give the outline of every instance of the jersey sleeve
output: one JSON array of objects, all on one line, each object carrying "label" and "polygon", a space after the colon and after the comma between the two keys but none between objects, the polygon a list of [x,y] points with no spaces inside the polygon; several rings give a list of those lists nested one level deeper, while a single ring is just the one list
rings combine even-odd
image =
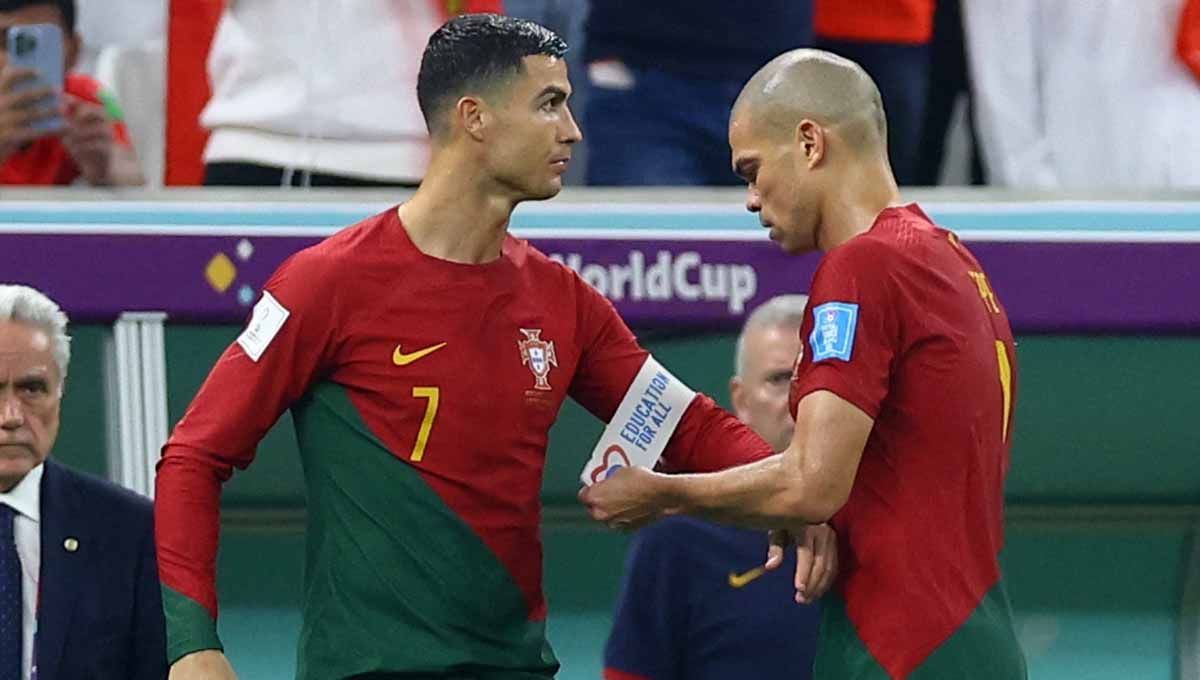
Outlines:
[{"label": "jersey sleeve", "polygon": [[816,391],[827,390],[852,403],[873,419],[877,418],[888,387],[893,359],[897,356],[900,344],[900,298],[894,294],[891,268],[896,264],[893,254],[886,245],[873,240],[860,238],[828,253],[815,275],[808,305],[808,315],[801,329],[802,357],[791,387],[791,407],[794,413],[799,401],[806,395]]},{"label": "jersey sleeve", "polygon": [[604,680],[681,680],[682,666],[680,660],[685,651],[689,601],[685,586],[689,571],[686,564],[680,563],[686,556],[669,533],[670,520],[638,532],[632,542],[627,558],[612,629],[604,651]]},{"label": "jersey sleeve", "polygon": [[[571,384],[570,395],[596,417],[607,423],[613,416],[649,353],[640,344],[609,301],[580,279],[576,278],[576,285],[580,286],[579,307],[582,354],[580,366]],[[755,461],[772,454],[770,446],[747,427],[720,407],[708,396],[698,393],[682,417],[663,454],[658,468],[666,472],[711,472]]]},{"label": "jersey sleeve", "polygon": [[331,267],[310,251],[301,252],[283,264],[268,282],[247,329],[222,354],[165,445],[158,467],[155,504],[157,555],[166,616],[170,662],[199,649],[221,649],[216,632],[217,603],[215,588],[215,571],[219,532],[219,502],[222,483],[229,479],[234,468],[245,469],[252,461],[259,441],[287,407],[303,394],[314,378],[324,370],[334,349],[339,293],[333,285],[324,285]]}]

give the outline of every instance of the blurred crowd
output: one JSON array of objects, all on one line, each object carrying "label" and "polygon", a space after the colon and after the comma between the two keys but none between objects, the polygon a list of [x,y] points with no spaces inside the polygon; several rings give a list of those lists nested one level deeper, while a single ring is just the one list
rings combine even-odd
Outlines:
[{"label": "blurred crowd", "polygon": [[[650,3],[627,0],[304,0],[0,0],[0,67],[0,185],[416,186],[430,154],[415,89],[420,56],[428,36],[452,14],[476,11],[503,12],[541,22],[567,39],[574,92],[571,102],[584,133],[567,182],[606,186],[732,185],[740,182],[730,170],[727,131],[729,109],[745,81],[772,57],[795,47],[815,46],[857,60],[877,82],[886,108],[890,156],[897,179],[903,185],[980,184],[1043,190],[1199,187],[1200,178],[1200,0],[853,0],[660,0]],[[17,53],[14,26],[57,25],[63,38],[59,61],[32,50]],[[36,71],[39,66],[63,69],[60,85]]]}]

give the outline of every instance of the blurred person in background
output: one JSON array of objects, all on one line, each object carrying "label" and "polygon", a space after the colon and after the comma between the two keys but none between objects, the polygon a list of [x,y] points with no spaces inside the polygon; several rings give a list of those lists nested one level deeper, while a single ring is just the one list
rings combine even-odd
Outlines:
[{"label": "blurred person in background", "polygon": [[470,11],[500,11],[501,0],[352,0],[336,3],[319,0],[227,0],[207,61],[212,94],[200,120],[211,132],[204,154],[206,185],[245,186],[417,186],[429,162],[429,141],[415,93],[420,57],[428,38],[450,15]]},{"label": "blurred person in background", "polygon": [[1185,0],[1054,0],[1007,0],[1003,2],[966,2],[963,6],[977,123],[990,184],[1035,189],[1200,187],[1200,82],[1181,56],[1177,44],[1191,31],[1200,33],[1200,11],[1184,12]]},{"label": "blurred person in background", "polygon": [[0,680],[163,680],[167,673],[164,619],[156,564],[152,503],[140,495],[56,463],[50,456],[59,432],[61,404],[71,355],[66,316],[54,302],[36,289],[21,285],[0,285]]},{"label": "blurred person in background", "polygon": [[[89,73],[94,72],[98,54],[104,48],[115,45],[127,46],[164,41],[166,33],[168,0],[76,0],[78,31],[84,38],[77,67]],[[161,107],[161,102],[144,102],[143,105]],[[136,103],[126,100],[126,108],[132,108]]]},{"label": "blurred person in background", "polygon": [[960,0],[937,0],[932,39],[930,45],[929,86],[925,114],[920,128],[919,151],[915,171],[915,184],[926,186],[941,184],[944,168],[952,158],[948,158],[948,138],[957,119],[956,114],[961,102],[964,106],[963,127],[966,133],[966,175],[958,181],[972,185],[981,185],[985,183],[981,154],[974,125],[972,97],[964,40],[964,32]]},{"label": "blurred person in background", "polygon": [[[118,103],[90,77],[72,72],[80,47],[80,39],[76,31],[76,8],[73,0],[0,0],[0,104],[0,185],[70,185],[80,180],[94,186],[141,186],[144,179]],[[64,92],[57,94],[43,88],[21,89],[28,80],[36,77],[35,72],[8,64],[6,44],[8,30],[15,25],[54,24],[63,31]],[[63,116],[64,128],[56,133],[34,128],[35,122]],[[58,94],[55,104],[44,103],[44,97]]]},{"label": "blurred person in background", "polygon": [[592,185],[631,186],[737,185],[738,180],[729,170],[726,132],[730,108],[747,79],[761,66],[784,51],[811,43],[811,8],[809,0],[763,0],[746,4],[723,0],[665,0],[647,3],[630,0],[593,0],[585,26],[585,48],[589,84],[587,108],[582,119],[588,134],[587,182]]},{"label": "blurred person in background", "polygon": [[814,0],[813,21],[817,47],[857,62],[875,81],[882,97],[888,128],[888,156],[897,182],[900,186],[919,184],[920,141],[930,92],[932,40],[936,0]]},{"label": "blurred person in background", "polygon": [[[809,679],[815,655],[820,613],[816,604],[793,602],[797,558],[812,561],[817,554],[835,558],[813,571],[814,578],[832,581],[836,575],[835,535],[826,527],[814,528],[805,539],[829,541],[831,548],[816,552],[806,542],[794,557],[790,552],[779,570],[766,571],[762,566],[765,542],[762,532],[728,527],[688,517],[670,517],[637,533],[631,544],[613,626],[605,651],[605,680],[767,680],[772,678]],[[778,452],[786,449],[795,425],[788,408],[789,384],[801,346],[799,333],[807,299],[804,295],[783,295],[769,300],[749,314],[736,343],[735,375],[729,382],[735,414]]]}]

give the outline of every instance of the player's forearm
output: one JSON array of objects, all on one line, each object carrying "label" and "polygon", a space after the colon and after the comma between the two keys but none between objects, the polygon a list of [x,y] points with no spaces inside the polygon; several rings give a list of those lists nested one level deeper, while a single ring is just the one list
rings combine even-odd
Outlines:
[{"label": "player's forearm", "polygon": [[713,472],[763,459],[772,455],[771,447],[749,428],[721,408],[710,398],[702,394],[697,394],[685,413],[664,454],[661,469],[672,472]]},{"label": "player's forearm", "polygon": [[156,480],[155,531],[158,564],[166,622],[169,660],[173,661],[188,653],[203,649],[220,649],[221,645],[216,633],[217,606],[215,584],[215,571],[219,532],[219,502],[223,471],[221,467],[204,460],[203,456],[176,446],[168,446],[160,463]]},{"label": "player's forearm", "polygon": [[806,480],[791,454],[785,452],[742,466],[715,473],[669,476],[662,478],[664,496],[682,513],[753,529],[769,529],[800,522],[816,524],[827,521],[837,508],[805,485]]}]

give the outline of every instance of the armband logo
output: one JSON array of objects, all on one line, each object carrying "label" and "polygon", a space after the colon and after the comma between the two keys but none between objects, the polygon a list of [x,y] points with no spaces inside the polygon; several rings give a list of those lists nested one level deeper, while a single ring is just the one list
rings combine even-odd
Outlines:
[{"label": "armband logo", "polygon": [[600,466],[593,469],[590,475],[593,483],[606,479],[623,467],[630,467],[631,463],[623,448],[620,445],[614,444],[608,447],[605,451]]}]

